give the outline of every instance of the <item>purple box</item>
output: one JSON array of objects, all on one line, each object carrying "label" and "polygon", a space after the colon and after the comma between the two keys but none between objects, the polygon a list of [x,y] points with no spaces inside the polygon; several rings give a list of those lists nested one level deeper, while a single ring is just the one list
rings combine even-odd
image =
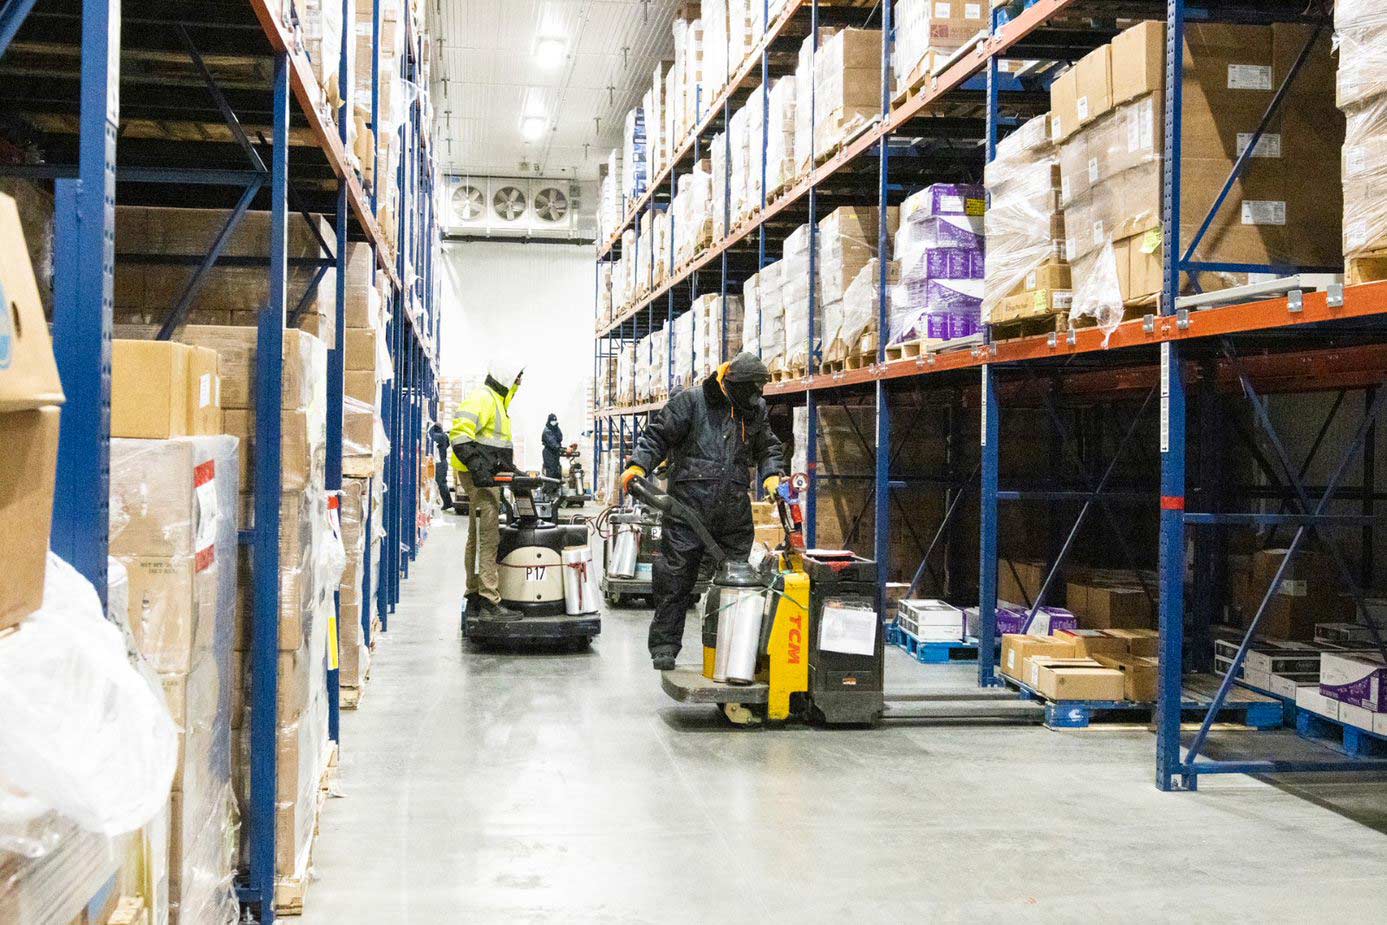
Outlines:
[{"label": "purple box", "polygon": [[922,215],[926,217],[950,215],[982,216],[986,210],[986,192],[983,186],[963,184],[934,184],[918,195],[920,204],[918,210],[914,215]]},{"label": "purple box", "polygon": [[997,634],[1009,634],[1054,635],[1056,632],[1078,628],[1078,620],[1074,614],[1062,608],[1045,606],[1038,609],[1034,619],[1028,626],[1029,609],[1016,605],[999,603],[997,611]]},{"label": "purple box", "polygon": [[917,214],[911,218],[903,233],[903,240],[917,248],[961,248],[985,251],[985,223],[983,218],[966,216],[946,216],[922,217]]},{"label": "purple box", "polygon": [[943,280],[985,279],[985,259],[982,251],[973,248],[957,247],[934,247],[921,249],[901,270],[901,278],[907,282],[938,279]]},{"label": "purple box", "polygon": [[1320,694],[1327,698],[1379,713],[1387,712],[1387,668],[1380,659],[1372,654],[1344,652],[1324,652],[1321,657]]}]

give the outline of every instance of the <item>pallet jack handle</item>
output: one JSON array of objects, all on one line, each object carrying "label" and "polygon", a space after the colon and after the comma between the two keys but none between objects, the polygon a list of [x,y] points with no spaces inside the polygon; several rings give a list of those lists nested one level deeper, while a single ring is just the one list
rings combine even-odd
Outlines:
[{"label": "pallet jack handle", "polygon": [[628,490],[631,495],[651,507],[684,523],[694,530],[703,544],[706,552],[713,558],[715,566],[720,566],[727,558],[727,554],[713,537],[699,517],[687,506],[667,493],[661,492],[651,483],[638,475],[629,482]]}]

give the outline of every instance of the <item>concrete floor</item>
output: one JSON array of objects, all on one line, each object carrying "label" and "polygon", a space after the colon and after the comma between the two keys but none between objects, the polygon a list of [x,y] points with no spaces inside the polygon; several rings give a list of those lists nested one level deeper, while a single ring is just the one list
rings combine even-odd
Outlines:
[{"label": "concrete floor", "polygon": [[[376,652],[373,676],[359,711],[343,714],[342,796],[325,807],[303,923],[625,923],[974,921],[999,914],[1009,921],[1224,921],[1285,922],[1381,920],[1387,899],[1387,783],[1357,780],[1268,782],[1242,777],[1203,780],[1198,794],[1162,794],[1153,787],[1154,739],[1146,730],[1105,728],[1063,733],[1027,726],[887,725],[871,731],[728,731],[706,708],[677,706],[662,693],[644,648],[648,610],[610,612],[592,652],[566,655],[477,653],[459,643],[457,612],[463,593],[463,522],[449,517],[427,544]],[[969,683],[970,669],[930,669],[892,655],[887,688]],[[1247,744],[1295,749],[1294,736],[1238,732],[1220,737],[1225,750]]]}]

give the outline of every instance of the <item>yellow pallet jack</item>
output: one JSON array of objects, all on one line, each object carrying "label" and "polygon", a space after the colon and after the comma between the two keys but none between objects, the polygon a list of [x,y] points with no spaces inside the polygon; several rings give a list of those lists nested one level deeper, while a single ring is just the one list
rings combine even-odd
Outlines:
[{"label": "yellow pallet jack", "polygon": [[884,713],[883,686],[884,641],[880,621],[873,617],[875,635],[870,654],[836,652],[819,646],[819,626],[825,602],[875,607],[876,564],[847,552],[807,551],[804,547],[801,512],[791,484],[782,485],[775,498],[785,540],[755,572],[765,602],[754,679],[743,683],[715,680],[719,621],[726,618],[724,592],[745,592],[749,585],[747,564],[730,561],[696,515],[679,501],[659,492],[642,479],[634,479],[630,492],[649,505],[685,522],[697,532],[718,565],[702,616],[703,654],[701,670],[680,667],[662,673],[662,687],[675,702],[715,704],[730,722],[741,725],[806,720],[832,725],[871,725]]}]

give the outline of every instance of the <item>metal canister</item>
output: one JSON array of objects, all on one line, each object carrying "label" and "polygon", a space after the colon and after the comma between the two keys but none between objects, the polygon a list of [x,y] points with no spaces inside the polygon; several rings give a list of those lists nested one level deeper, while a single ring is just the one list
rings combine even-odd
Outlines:
[{"label": "metal canister", "polygon": [[767,592],[753,568],[746,562],[724,563],[709,591],[714,596],[717,625],[713,680],[736,684],[754,683],[760,648],[761,629],[766,608]]},{"label": "metal canister", "polygon": [[595,613],[598,609],[598,598],[591,549],[586,545],[565,547],[562,554],[563,572],[563,583],[566,614],[571,615]]},{"label": "metal canister", "polygon": [[635,577],[639,550],[639,524],[619,524],[613,542],[612,561],[608,563],[607,572],[611,577],[628,579]]}]

